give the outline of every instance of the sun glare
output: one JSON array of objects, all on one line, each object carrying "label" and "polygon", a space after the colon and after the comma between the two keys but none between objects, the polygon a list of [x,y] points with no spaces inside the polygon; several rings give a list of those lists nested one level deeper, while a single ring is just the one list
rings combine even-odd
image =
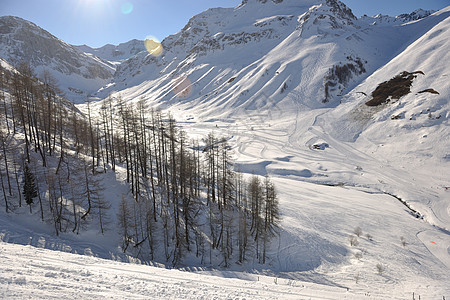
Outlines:
[{"label": "sun glare", "polygon": [[82,16],[87,17],[104,17],[113,16],[119,13],[126,15],[131,14],[134,10],[134,6],[132,1],[127,1],[97,0],[76,0],[75,13]]},{"label": "sun glare", "polygon": [[122,4],[121,8],[121,12],[124,14],[130,14],[133,10],[133,4],[129,2],[126,2]]},{"label": "sun glare", "polygon": [[176,97],[181,98],[186,98],[191,95],[192,91],[192,84],[190,80],[185,76],[181,76],[172,80],[172,86],[173,86],[172,90]]},{"label": "sun glare", "polygon": [[107,16],[113,12],[114,8],[111,1],[105,0],[78,0],[74,12],[75,15],[82,18],[102,18]]},{"label": "sun glare", "polygon": [[151,55],[155,56],[159,56],[161,55],[163,51],[163,47],[159,40],[152,36],[149,36],[145,38],[144,44],[146,49]]}]

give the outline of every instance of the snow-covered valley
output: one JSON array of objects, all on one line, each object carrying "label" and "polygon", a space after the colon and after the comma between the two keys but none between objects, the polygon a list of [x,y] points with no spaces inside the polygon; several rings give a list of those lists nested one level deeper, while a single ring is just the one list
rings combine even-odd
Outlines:
[{"label": "snow-covered valley", "polygon": [[[99,118],[107,103],[118,107],[124,103],[137,110],[139,103],[145,103],[148,114],[153,107],[171,114],[190,139],[202,139],[212,132],[228,142],[235,169],[247,177],[269,175],[277,190],[281,217],[279,234],[270,242],[265,265],[251,254],[243,263],[236,260],[225,268],[218,253],[213,253],[206,262],[187,251],[178,265],[171,264],[159,247],[153,261],[136,249],[122,250],[119,220],[121,198],[131,193],[124,162],[95,175],[106,189],[101,192],[110,205],[109,214],[112,220],[103,234],[91,223],[76,234],[68,230],[56,236],[50,221],[42,222],[37,204],[33,204],[33,214],[24,206],[6,214],[2,201],[0,216],[0,299],[55,299],[66,298],[97,299],[141,299],[158,298],[181,299],[439,299],[450,298],[450,143],[449,116],[450,6],[434,13],[421,11],[395,18],[384,16],[356,18],[343,3],[334,0],[272,1],[247,0],[234,9],[212,9],[193,17],[179,33],[162,40],[163,54],[157,57],[143,50],[136,40],[117,46],[108,45],[97,50],[81,45],[77,49],[108,70],[115,69],[114,77],[90,99],[89,106],[77,99],[76,109]],[[391,90],[381,105],[367,106],[378,87],[401,80],[401,73],[411,81],[401,86],[408,91],[396,99]],[[7,139],[10,144],[24,144],[20,135]],[[3,92],[7,100],[14,96]],[[11,68],[2,60],[2,67]]]}]

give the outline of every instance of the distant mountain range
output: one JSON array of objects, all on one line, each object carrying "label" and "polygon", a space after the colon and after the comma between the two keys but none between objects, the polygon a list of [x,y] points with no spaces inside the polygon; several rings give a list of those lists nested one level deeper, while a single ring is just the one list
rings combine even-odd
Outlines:
[{"label": "distant mountain range", "polygon": [[113,77],[114,71],[113,66],[92,55],[79,51],[75,47],[64,42],[41,28],[30,22],[17,17],[0,17],[0,57],[4,59],[16,67],[23,62],[29,63],[37,75],[40,75],[44,70],[48,70],[58,81],[61,88],[69,99],[78,100],[85,99],[87,94],[95,92],[100,87],[111,81]]},{"label": "distant mountain range", "polygon": [[[52,73],[69,99],[79,102],[100,90],[97,96],[102,98],[112,93],[138,85],[143,97],[150,97],[162,103],[177,97],[172,93],[175,78],[188,78],[193,87],[186,100],[196,105],[207,103],[226,103],[235,106],[253,107],[255,102],[265,102],[254,98],[270,97],[271,101],[282,102],[301,97],[313,107],[332,102],[384,64],[413,40],[429,29],[429,21],[404,27],[397,25],[427,17],[434,12],[421,10],[395,17],[381,16],[356,18],[350,9],[341,2],[332,0],[285,1],[269,1],[249,0],[232,9],[210,9],[192,18],[181,31],[163,40],[164,53],[159,57],[154,57],[145,50],[143,41],[134,40],[118,45],[107,45],[95,49],[85,45],[73,47],[30,22],[16,17],[0,17],[0,57],[16,66],[23,61],[29,62],[38,75],[45,69]],[[258,94],[251,91],[257,88]]]},{"label": "distant mountain range", "polygon": [[[159,55],[147,51],[143,41],[134,40],[118,45],[106,45],[100,48],[69,45],[28,21],[15,17],[0,17],[0,65],[13,73],[0,77],[11,86],[0,90],[2,148],[16,163],[9,163],[11,181],[20,194],[20,176],[16,169],[24,160],[20,154],[27,135],[53,145],[53,155],[30,146],[31,156],[48,158],[53,173],[80,165],[78,178],[72,173],[53,177],[41,172],[49,187],[52,179],[55,196],[45,192],[45,203],[62,198],[76,217],[76,202],[89,208],[80,211],[86,216],[92,203],[73,191],[79,182],[82,189],[92,181],[107,201],[92,204],[100,212],[111,203],[112,216],[120,212],[124,219],[112,224],[109,236],[91,232],[53,237],[51,223],[62,219],[53,216],[49,224],[38,223],[39,215],[28,215],[28,208],[0,217],[0,240],[108,257],[120,251],[119,244],[137,257],[153,255],[151,231],[155,229],[155,262],[168,263],[176,255],[187,270],[210,271],[216,275],[249,278],[247,274],[233,271],[257,272],[258,288],[263,289],[258,277],[273,272],[277,275],[272,287],[287,278],[286,288],[303,287],[298,279],[339,288],[343,295],[386,299],[425,295],[439,299],[448,294],[450,212],[450,132],[448,122],[450,115],[450,6],[436,12],[420,10],[394,17],[380,15],[357,18],[343,2],[335,0],[244,0],[237,7],[209,9],[191,18],[184,28],[162,41]],[[191,183],[207,181],[208,187],[199,188],[196,195],[213,204],[215,196],[208,197],[216,173],[228,178],[223,191],[236,184],[236,207],[221,215],[222,224],[235,222],[241,233],[254,226],[253,222],[238,221],[233,214],[242,208],[244,218],[247,213],[240,194],[251,193],[227,173],[227,155],[233,156],[233,169],[243,173],[243,178],[270,176],[274,181],[280,202],[281,232],[272,242],[268,264],[259,265],[255,257],[238,264],[232,259],[230,273],[226,272],[227,260],[213,253],[215,248],[231,249],[224,244],[238,237],[227,229],[216,235],[222,246],[207,237],[217,225],[206,226],[207,215],[192,208],[194,222],[183,221],[173,227],[151,217],[152,210],[163,216],[171,215],[170,203],[183,204],[182,208],[173,211],[174,220],[191,211],[184,206],[185,201],[195,204],[194,189],[189,190],[185,174],[191,174]],[[36,90],[32,103],[46,103],[41,89],[28,88],[22,95],[15,90],[14,80],[20,84],[15,68],[28,62],[38,75],[48,69],[74,106],[49,92],[47,105],[25,105],[20,97]],[[176,240],[172,232],[189,225],[195,233],[181,247],[192,245],[191,251],[176,251],[166,245]],[[24,290],[23,285],[32,281],[8,267],[4,281],[7,291]],[[24,127],[26,116],[31,128],[41,124],[47,134],[39,135]],[[75,114],[64,113],[49,105],[56,99]],[[187,149],[192,152],[195,163],[186,163],[182,152]],[[70,197],[63,197],[61,187],[70,182]],[[116,234],[120,221],[124,230],[123,239]],[[213,136],[225,146],[214,155],[217,143]],[[21,116],[22,121],[13,118],[7,108]],[[126,221],[128,213],[141,223]],[[209,163],[214,166],[207,171],[198,171]],[[1,207],[8,197],[4,186]],[[170,196],[168,187],[179,185]],[[210,221],[214,205],[208,204]],[[165,202],[156,209],[156,198]],[[54,275],[43,274],[41,278],[54,279]],[[52,111],[56,121],[46,120]],[[74,217],[75,227],[84,225]]]},{"label": "distant mountain range", "polygon": [[82,52],[87,53],[94,55],[103,60],[114,64],[115,65],[119,64],[124,61],[140,52],[145,50],[144,41],[134,39],[128,42],[117,45],[108,44],[103,46],[99,48],[92,48],[86,45],[75,46],[78,50]]}]

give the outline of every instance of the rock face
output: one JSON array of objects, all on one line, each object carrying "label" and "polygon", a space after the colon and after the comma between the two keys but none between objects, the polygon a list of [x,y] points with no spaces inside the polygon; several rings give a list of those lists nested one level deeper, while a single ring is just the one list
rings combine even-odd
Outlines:
[{"label": "rock face", "polygon": [[78,100],[86,99],[87,93],[93,93],[112,79],[114,70],[113,67],[94,57],[81,52],[74,47],[60,40],[41,28],[30,22],[17,17],[0,17],[0,56],[12,64],[16,66],[22,62],[26,62],[30,64],[38,76],[46,69],[58,80],[60,87],[66,94],[69,99]]},{"label": "rock face", "polygon": [[406,14],[402,14],[396,17],[404,22],[408,22],[418,20],[427,17],[436,12],[433,10],[427,10],[419,9],[412,12],[413,13]]}]

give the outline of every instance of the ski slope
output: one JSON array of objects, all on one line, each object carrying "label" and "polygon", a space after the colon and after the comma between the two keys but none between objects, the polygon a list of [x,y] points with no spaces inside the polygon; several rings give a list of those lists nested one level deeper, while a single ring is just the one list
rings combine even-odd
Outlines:
[{"label": "ski slope", "polygon": [[278,298],[289,299],[307,299],[311,297],[318,299],[357,299],[357,294],[349,293],[346,288],[332,287],[292,280],[245,274],[241,274],[245,279],[234,278],[226,273],[221,277],[199,274],[140,265],[120,263],[112,261],[37,248],[28,246],[0,243],[0,298],[5,299],[23,299],[27,298],[38,299],[180,299],[274,299]]},{"label": "ski slope", "polygon": [[[447,275],[450,261],[450,241],[448,232],[437,228],[423,219],[416,218],[412,211],[396,198],[387,194],[386,188],[400,174],[384,162],[357,149],[354,144],[336,140],[314,124],[317,116],[327,111],[299,114],[295,122],[277,118],[261,120],[249,118],[232,124],[225,122],[194,122],[185,124],[189,132],[198,135],[213,131],[218,135],[223,134],[230,138],[237,160],[237,169],[247,174],[270,175],[278,190],[282,216],[281,235],[269,254],[271,259],[269,272],[287,277],[347,287],[376,295],[380,288],[391,293],[389,297],[377,295],[382,298],[391,298],[400,290],[406,296],[409,292],[435,293],[445,295],[449,293],[450,280]],[[356,246],[350,246],[348,238],[358,226],[364,231]],[[409,187],[411,178],[406,175],[397,187],[401,190]],[[376,264],[382,264],[386,269],[383,277],[376,273]],[[329,145],[323,150],[313,149],[312,145],[323,143]],[[291,130],[285,131],[286,122]],[[407,242],[402,246],[402,238]]]},{"label": "ski slope", "polygon": [[[85,299],[114,298],[227,299],[231,298],[284,299],[411,299],[413,294],[426,299],[450,298],[450,163],[449,110],[449,65],[443,62],[449,61],[450,7],[435,13],[430,18],[396,26],[365,27],[360,31],[350,26],[350,33],[364,36],[363,42],[328,35],[325,39],[313,36],[314,25],[288,35],[272,23],[284,20],[288,29],[297,28],[297,18],[290,18],[288,9],[277,11],[281,19],[271,18],[267,7],[258,12],[262,17],[249,23],[242,12],[257,5],[254,1],[236,11],[240,22],[247,21],[246,30],[262,23],[274,27],[281,38],[262,41],[270,53],[258,53],[258,43],[249,42],[248,56],[240,57],[244,51],[233,45],[220,55],[220,49],[205,56],[184,57],[177,47],[163,58],[133,57],[116,74],[121,81],[104,92],[116,91],[128,103],[145,98],[149,107],[160,107],[171,113],[191,137],[203,137],[212,131],[228,140],[233,149],[237,169],[246,174],[270,175],[277,188],[282,216],[280,236],[270,246],[268,265],[260,265],[251,259],[242,265],[235,264],[226,270],[201,266],[188,254],[181,268],[190,272],[117,262],[130,259],[119,252],[115,223],[105,237],[91,229],[79,236],[65,235],[57,238],[51,237],[51,229],[25,210],[12,217],[0,212],[0,240],[23,245],[0,243],[0,296],[4,298],[78,298]],[[333,104],[321,105],[323,76],[330,66],[345,58],[341,52],[358,45],[362,58],[373,59],[367,64],[368,74],[354,79]],[[371,109],[364,105],[377,85],[406,70],[424,72],[414,80],[410,94],[391,104]],[[123,171],[119,167],[117,173],[107,172],[102,180],[108,188],[105,195],[111,202],[113,215],[125,190]],[[192,94],[185,98],[174,94],[172,81],[177,72],[186,75],[192,84]],[[218,12],[228,12],[230,18],[234,17],[234,10],[210,10],[193,19],[192,28],[199,19],[210,20],[211,30],[221,28],[220,22],[215,23]],[[357,227],[361,228],[363,234],[350,243]],[[80,253],[85,256],[49,251],[44,248]],[[298,18],[309,9],[296,7]],[[419,93],[430,88],[437,90],[439,94]],[[174,43],[181,34],[169,38],[165,43]],[[311,35],[312,39],[300,40],[300,34]],[[323,6],[318,13],[328,13],[329,9]],[[230,68],[226,67],[237,57],[237,63]],[[386,43],[377,45],[382,34]],[[295,55],[291,55],[294,49],[304,49]],[[281,92],[285,82],[289,88]],[[377,47],[375,54],[367,51]],[[99,102],[91,106],[101,108]]]},{"label": "ski slope", "polygon": [[[341,287],[336,287],[295,280],[248,274],[238,274],[231,272],[224,272],[217,276],[175,270],[171,270],[143,265],[130,264],[54,251],[27,246],[8,244],[0,242],[0,298],[5,299],[146,299],[373,299],[373,294],[354,291]],[[391,294],[379,290],[375,297],[381,298],[402,299],[401,293],[397,294]]]}]

